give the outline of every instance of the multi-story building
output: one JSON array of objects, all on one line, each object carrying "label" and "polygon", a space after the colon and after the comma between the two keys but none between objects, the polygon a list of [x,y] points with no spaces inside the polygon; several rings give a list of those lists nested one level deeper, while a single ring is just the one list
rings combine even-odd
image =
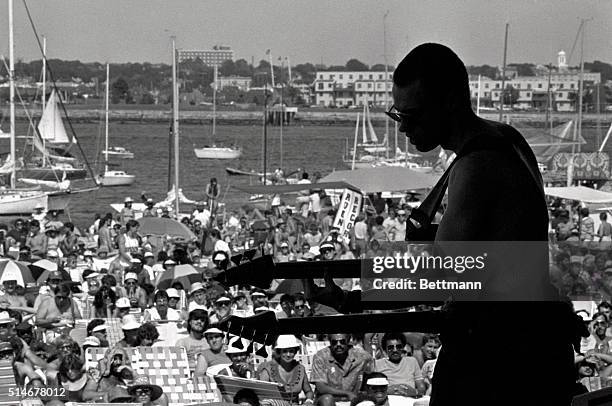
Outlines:
[{"label": "multi-story building", "polygon": [[392,72],[388,72],[385,81],[385,72],[375,71],[321,71],[316,73],[316,77],[314,83],[315,103],[320,106],[331,106],[344,107],[353,105],[358,106],[366,104],[381,106],[392,103]]},{"label": "multi-story building", "polygon": [[[579,73],[559,72],[552,72],[550,76],[550,82],[548,76],[541,76],[517,77],[503,82],[506,89],[509,85],[518,92],[518,97],[513,105],[516,109],[546,108],[549,100],[554,110],[559,111],[575,111],[578,98],[580,76]],[[502,81],[481,77],[480,84],[480,93],[478,89],[478,78],[471,75],[469,84],[471,95],[473,99],[480,97],[481,105],[486,105],[499,107],[502,90]],[[600,83],[600,73],[585,73],[583,77],[585,87]]]},{"label": "multi-story building", "polygon": [[230,76],[226,77],[217,77],[217,89],[220,90],[226,87],[235,87],[243,91],[248,91],[251,87],[252,81],[251,77]]},{"label": "multi-story building", "polygon": [[234,52],[229,46],[219,46],[215,45],[212,50],[178,50],[178,58],[179,62],[187,60],[195,60],[199,58],[205,65],[219,67],[227,60],[234,60]]}]

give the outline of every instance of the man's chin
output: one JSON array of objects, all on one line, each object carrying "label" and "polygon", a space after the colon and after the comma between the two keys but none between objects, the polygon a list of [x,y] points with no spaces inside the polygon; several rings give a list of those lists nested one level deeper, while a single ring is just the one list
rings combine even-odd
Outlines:
[{"label": "man's chin", "polygon": [[409,138],[410,143],[415,146],[416,149],[420,152],[426,153],[431,151],[438,147],[438,144],[432,143],[426,143],[414,140],[413,138]]}]

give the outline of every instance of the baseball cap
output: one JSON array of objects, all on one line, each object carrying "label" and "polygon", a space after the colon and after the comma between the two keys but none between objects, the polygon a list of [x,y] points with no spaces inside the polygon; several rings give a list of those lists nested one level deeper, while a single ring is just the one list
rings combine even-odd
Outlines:
[{"label": "baseball cap", "polygon": [[116,307],[119,308],[129,308],[131,307],[129,299],[125,297],[121,297],[116,300]]}]

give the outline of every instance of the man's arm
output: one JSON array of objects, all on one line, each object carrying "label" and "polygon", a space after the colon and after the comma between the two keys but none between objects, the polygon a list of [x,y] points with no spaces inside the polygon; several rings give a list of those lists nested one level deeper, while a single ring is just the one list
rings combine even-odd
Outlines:
[{"label": "man's arm", "polygon": [[323,382],[317,381],[319,382],[315,382],[316,389],[319,395],[330,394],[336,396],[346,396],[351,400],[357,395],[350,391],[340,390],[342,389],[337,389]]}]

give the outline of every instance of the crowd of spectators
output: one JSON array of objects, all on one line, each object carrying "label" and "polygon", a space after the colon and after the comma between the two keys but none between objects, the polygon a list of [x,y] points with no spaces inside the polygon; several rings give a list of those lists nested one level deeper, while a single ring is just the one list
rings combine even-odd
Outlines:
[{"label": "crowd of spectators", "polygon": [[[245,206],[235,211],[211,210],[205,202],[196,203],[194,211],[180,220],[197,237],[192,241],[166,236],[160,238],[140,232],[139,214],[132,208],[133,200],[127,197],[121,213],[100,215],[88,228],[79,229],[69,222],[63,222],[57,212],[44,213],[37,209],[30,219],[16,219],[10,227],[0,225],[0,255],[34,265],[44,259],[46,270],[37,276],[38,284],[26,284],[18,277],[3,277],[0,301],[0,354],[13,362],[17,383],[23,387],[65,387],[70,401],[92,402],[135,401],[145,404],[168,404],[166,393],[133,370],[126,352],[128,348],[158,345],[184,347],[193,379],[212,379],[216,374],[275,382],[290,394],[291,402],[315,403],[319,405],[372,403],[385,406],[394,397],[422,397],[430,393],[437,354],[442,344],[439,336],[405,331],[383,333],[280,336],[270,350],[258,353],[246,337],[228,336],[219,323],[233,315],[247,317],[273,311],[278,319],[338,314],[339,308],[315,301],[307,289],[283,291],[281,280],[275,280],[268,291],[246,285],[224,286],[214,280],[217,274],[232,265],[232,255],[254,248],[278,262],[354,259],[383,254],[405,239],[407,217],[418,200],[418,193],[410,192],[398,202],[372,194],[348,235],[341,235],[334,225],[335,207],[332,199],[321,191],[311,190],[290,206],[277,199],[269,211]],[[594,376],[598,382],[612,381],[612,361],[610,317],[612,308],[612,259],[609,255],[611,228],[604,213],[596,231],[585,208],[551,202],[551,277],[563,293],[572,297],[587,296],[600,302],[599,313],[584,316],[590,335],[576,354],[577,387],[592,390]],[[109,348],[97,368],[85,370],[85,355],[89,347]],[[251,405],[271,403],[269,399],[262,399],[245,389],[227,401]],[[173,322],[181,334],[175,342],[160,341],[159,325]],[[122,339],[109,346],[108,320],[121,320]],[[179,266],[190,266],[197,275],[187,280],[169,278]],[[86,339],[76,342],[71,334],[79,320],[87,321]],[[143,217],[170,217],[169,211],[157,212],[149,198]],[[333,280],[344,290],[360,289],[357,279]],[[303,356],[312,342],[325,342],[305,365]]]}]

